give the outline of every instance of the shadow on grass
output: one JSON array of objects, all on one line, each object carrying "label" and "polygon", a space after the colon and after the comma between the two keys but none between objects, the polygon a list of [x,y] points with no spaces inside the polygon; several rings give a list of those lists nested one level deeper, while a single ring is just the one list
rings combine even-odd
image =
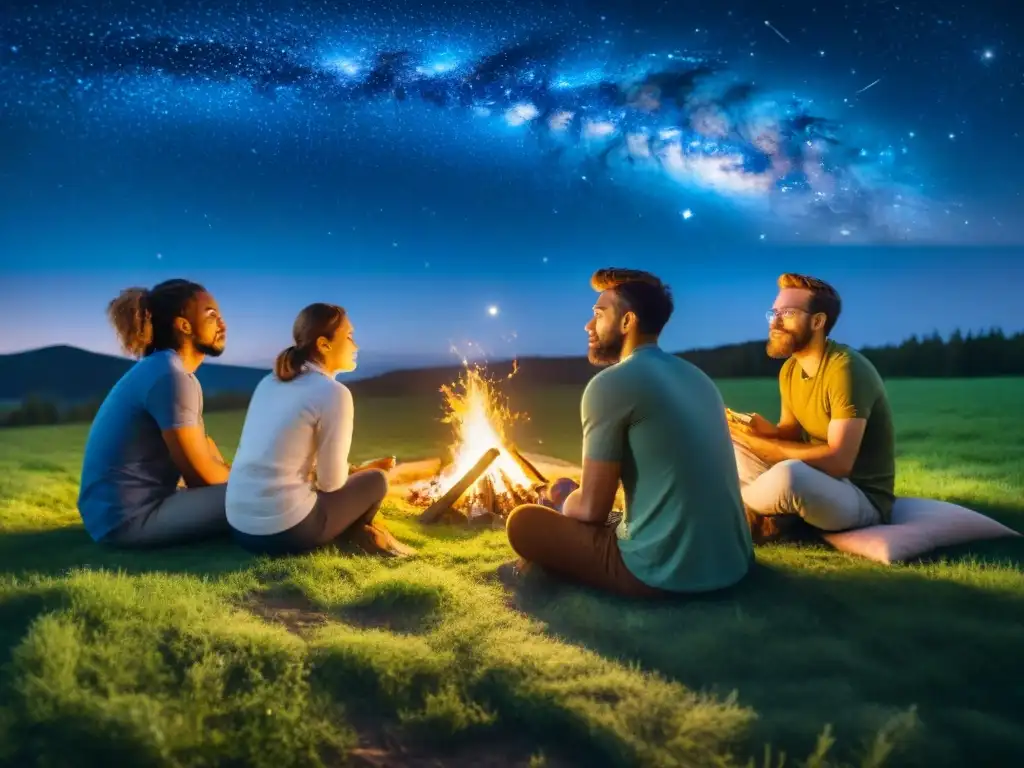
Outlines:
[{"label": "shadow on grass", "polygon": [[0,598],[0,690],[3,689],[4,678],[12,650],[22,638],[33,620],[44,612],[58,608],[65,600],[64,591],[54,588],[41,591],[37,590]]},{"label": "shadow on grass", "polygon": [[253,563],[253,558],[238,547],[228,538],[162,549],[125,551],[102,546],[93,541],[81,526],[70,526],[43,530],[8,531],[0,533],[0,576],[24,576],[31,573],[53,577],[77,568],[100,568],[137,574],[160,571],[196,575],[221,576],[244,569]]},{"label": "shadow on grass", "polygon": [[441,620],[440,594],[432,587],[406,582],[388,582],[363,591],[359,600],[339,607],[326,607],[318,604],[292,585],[271,584],[269,588],[247,595],[243,606],[265,620],[280,624],[294,634],[305,636],[333,620],[363,629],[381,630],[402,635],[415,635],[427,633]]},{"label": "shadow on grass", "polygon": [[951,497],[944,500],[964,507],[993,518],[1013,529],[1024,532],[1024,504],[986,504],[973,499]]},{"label": "shadow on grass", "polygon": [[543,573],[531,573],[515,590],[516,607],[544,623],[550,636],[589,648],[619,662],[634,663],[695,689],[723,697],[736,690],[742,704],[753,706],[760,718],[748,734],[748,748],[769,742],[785,746],[792,756],[811,753],[817,734],[830,723],[839,739],[834,756],[851,761],[864,738],[871,738],[892,716],[916,706],[921,723],[914,737],[892,756],[892,765],[967,765],[980,753],[996,764],[1023,764],[1024,734],[1014,724],[1024,706],[1024,690],[1009,681],[1024,679],[1024,656],[1017,651],[1024,642],[1024,577],[1007,569],[990,578],[981,567],[947,578],[931,570],[828,563],[834,556],[824,550],[809,553],[808,564],[781,549],[760,551],[762,561],[746,581],[723,597],[676,598],[644,604],[609,597],[559,583]]},{"label": "shadow on grass", "polygon": [[952,564],[957,563],[973,563],[1008,566],[1024,572],[1024,537],[1019,538],[1004,538],[946,547],[927,553],[913,562],[917,564],[930,564],[944,562]]}]

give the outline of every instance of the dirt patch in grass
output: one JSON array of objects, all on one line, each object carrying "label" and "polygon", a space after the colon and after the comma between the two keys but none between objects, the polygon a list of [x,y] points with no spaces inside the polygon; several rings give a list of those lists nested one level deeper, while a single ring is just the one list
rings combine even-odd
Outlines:
[{"label": "dirt patch in grass", "polygon": [[566,768],[569,764],[539,751],[536,746],[485,737],[485,741],[446,748],[409,740],[399,729],[385,727],[378,723],[360,721],[354,724],[360,744],[348,752],[348,765],[364,768]]},{"label": "dirt patch in grass", "polygon": [[[400,725],[369,716],[348,712],[346,718],[358,737],[358,745],[347,752],[347,759],[339,765],[367,768],[566,768],[569,763],[541,752],[536,745],[483,731],[469,743],[447,744],[423,739]],[[401,610],[389,610],[389,606],[376,601],[326,612],[299,591],[268,591],[249,595],[244,604],[245,608],[265,621],[279,624],[295,635],[305,637],[333,619],[367,628],[416,632],[422,617],[410,616]]]},{"label": "dirt patch in grass", "polygon": [[368,629],[379,629],[404,634],[414,634],[424,631],[424,621],[422,616],[417,614],[409,614],[390,609],[384,606],[369,604],[342,609],[336,613],[338,618],[346,623]]},{"label": "dirt patch in grass", "polygon": [[329,614],[319,608],[305,596],[296,592],[285,593],[269,591],[250,595],[245,605],[248,610],[266,621],[282,625],[291,633],[304,637],[327,623],[329,619]]},{"label": "dirt patch in grass", "polygon": [[301,592],[272,590],[250,594],[242,606],[265,621],[282,625],[290,632],[304,638],[333,620],[364,629],[378,629],[403,634],[416,634],[424,631],[429,623],[432,605],[420,605],[416,599],[371,599],[362,603],[325,611]]}]

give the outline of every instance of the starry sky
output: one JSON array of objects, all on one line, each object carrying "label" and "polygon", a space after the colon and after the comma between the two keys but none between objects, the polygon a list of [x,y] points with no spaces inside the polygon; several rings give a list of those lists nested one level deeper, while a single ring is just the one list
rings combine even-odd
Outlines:
[{"label": "starry sky", "polygon": [[115,352],[103,307],[121,288],[181,276],[203,281],[221,302],[230,331],[225,362],[267,363],[288,338],[295,312],[310,301],[334,301],[350,309],[365,360],[442,361],[458,354],[502,358],[532,354],[583,354],[592,270],[611,265],[650,269],[674,286],[678,312],[664,333],[665,346],[681,349],[760,338],[780,271],[807,271],[835,283],[847,303],[836,335],[855,344],[885,343],[918,331],[1024,327],[1018,295],[1024,280],[1024,141],[1024,34],[1005,1],[865,0],[859,3],[735,0],[711,4],[560,0],[383,0],[379,3],[7,0],[0,25],[0,353],[60,342]]}]

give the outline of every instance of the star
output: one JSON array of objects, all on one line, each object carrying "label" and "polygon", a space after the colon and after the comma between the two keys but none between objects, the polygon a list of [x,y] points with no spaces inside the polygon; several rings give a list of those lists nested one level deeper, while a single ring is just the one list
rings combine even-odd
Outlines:
[{"label": "star", "polygon": [[[782,214],[805,222],[814,213],[814,236],[837,232],[826,211],[841,210],[871,218],[856,234],[886,233],[895,207],[889,203],[905,177],[926,208],[937,203],[924,193],[927,172],[895,164],[908,154],[905,148],[860,150],[873,127],[853,119],[833,136],[824,128],[834,107],[852,115],[859,105],[855,97],[879,86],[882,75],[854,62],[836,46],[840,37],[818,33],[802,55],[835,61],[836,72],[864,78],[856,92],[819,108],[805,86],[793,81],[793,110],[746,82],[737,91],[722,80],[699,82],[701,98],[672,106],[665,95],[645,97],[641,109],[622,110],[619,96],[649,91],[643,80],[671,61],[668,72],[702,63],[709,55],[695,49],[636,51],[650,62],[609,89],[623,63],[620,52],[604,49],[601,41],[617,45],[628,28],[612,13],[591,17],[609,28],[605,34],[582,33],[572,46],[590,41],[586,64],[568,63],[562,51],[509,48],[510,57],[499,70],[482,69],[477,87],[464,85],[480,63],[492,68],[499,48],[463,41],[446,29],[444,49],[395,23],[385,39],[368,30],[360,41],[338,42],[318,23],[307,23],[311,37],[319,41],[312,57],[290,42],[272,43],[248,26],[211,31],[199,38],[145,24],[126,37],[110,32],[117,20],[83,15],[69,23],[91,41],[78,46],[51,32],[38,46],[70,61],[91,60],[55,85],[48,60],[32,52],[32,46],[4,44],[22,68],[15,76],[0,72],[0,86],[22,107],[44,113],[69,93],[81,100],[96,130],[114,135],[129,128],[117,124],[130,112],[135,135],[163,129],[170,115],[191,122],[201,117],[214,133],[236,120],[246,156],[265,173],[283,155],[275,134],[309,136],[295,163],[313,163],[326,134],[317,121],[324,118],[342,140],[355,139],[356,125],[340,115],[374,114],[388,104],[386,120],[402,125],[402,142],[421,134],[438,148],[431,162],[443,162],[442,152],[456,152],[500,175],[508,164],[551,154],[550,142],[558,141],[559,163],[548,164],[544,175],[582,182],[596,196],[612,183],[622,188],[656,175],[735,204],[737,217],[748,201],[787,198]],[[761,42],[738,38],[729,44],[737,51],[775,51],[792,40],[770,20],[757,19],[770,31]],[[993,36],[965,50],[994,72],[995,46],[1006,42]],[[476,138],[514,141],[516,152],[483,152]],[[965,137],[948,133],[963,153],[977,152],[977,128]],[[792,142],[758,136],[760,122],[779,125]],[[551,67],[554,85],[538,100],[538,72]],[[695,34],[724,38],[725,30],[691,26]],[[687,222],[695,213],[689,208],[677,212]],[[925,146],[914,163],[928,163]],[[390,243],[401,252],[404,234]],[[927,68],[923,53],[912,60]],[[549,207],[553,215],[569,205]],[[352,163],[365,164],[361,154]]]}]

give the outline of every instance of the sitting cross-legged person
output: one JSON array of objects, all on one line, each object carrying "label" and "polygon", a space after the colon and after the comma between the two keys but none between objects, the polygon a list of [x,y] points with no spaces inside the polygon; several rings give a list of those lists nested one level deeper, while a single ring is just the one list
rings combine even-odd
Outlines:
[{"label": "sitting cross-legged person", "polygon": [[351,391],[335,378],[339,373],[355,369],[357,349],[352,322],[343,307],[317,302],[302,309],[293,325],[293,344],[277,357],[274,370],[259,383],[250,401],[226,494],[227,519],[236,541],[251,553],[271,555],[303,554],[345,540],[377,554],[406,555],[413,551],[394,538],[381,523],[378,512],[388,492],[388,472],[396,463],[392,456],[355,467],[348,464],[353,435],[354,403]]},{"label": "sitting cross-legged person", "polygon": [[86,529],[95,541],[116,548],[151,548],[193,543],[227,534],[225,487],[230,469],[206,431],[203,416],[203,391],[195,372],[206,357],[218,357],[225,349],[226,327],[214,297],[196,282],[178,279],[165,281],[151,289],[129,288],[108,305],[108,314],[123,348],[139,360],[121,377],[104,400],[90,428],[83,460],[78,507]]},{"label": "sitting cross-legged person", "polygon": [[801,521],[812,529],[835,532],[889,522],[894,501],[895,461],[894,428],[884,382],[871,362],[859,352],[828,337],[840,314],[841,299],[833,287],[816,278],[786,273],[778,279],[779,291],[773,307],[767,314],[770,325],[767,353],[774,358],[787,358],[780,373],[781,417],[777,425],[758,415],[729,416],[743,498],[757,543],[782,537]]},{"label": "sitting cross-legged person", "polygon": [[[571,581],[620,595],[637,597],[711,592],[735,585],[750,571],[754,548],[745,518],[722,398],[714,383],[698,367],[659,348],[658,339],[674,308],[669,288],[651,274],[629,270],[600,270],[592,277],[592,286],[600,293],[587,326],[590,362],[609,366],[591,379],[582,397],[583,457],[581,485],[564,499],[560,511],[538,504],[517,507],[507,519],[507,535],[512,549],[526,562]],[[625,511],[617,526],[608,524],[620,482],[624,488]],[[554,496],[564,491],[564,485],[555,483]]]}]

